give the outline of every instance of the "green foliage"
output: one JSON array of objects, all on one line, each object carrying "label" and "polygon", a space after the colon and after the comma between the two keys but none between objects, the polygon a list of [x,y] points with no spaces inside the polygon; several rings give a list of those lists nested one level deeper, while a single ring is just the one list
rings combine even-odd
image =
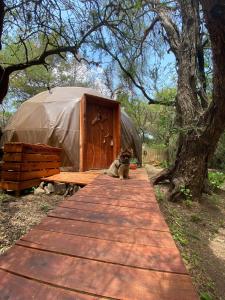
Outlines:
[{"label": "green foliage", "polygon": [[[138,130],[143,142],[148,144],[155,148],[165,149],[169,146],[171,138],[174,135],[173,130],[173,125],[175,113],[174,108],[170,106],[155,104],[150,105],[146,102],[138,98],[131,97],[125,92],[120,92],[117,98],[121,105],[124,109],[127,114],[131,117],[135,124]],[[156,100],[165,103],[173,102],[177,90],[173,88],[169,89],[163,89],[163,90],[155,95]],[[152,136],[152,139],[149,139],[148,136]]]},{"label": "green foliage", "polygon": [[192,195],[190,189],[183,185],[180,186],[180,191],[185,197],[185,199],[190,201],[191,199],[192,201]]},{"label": "green foliage", "polygon": [[0,128],[4,128],[8,121],[12,115],[12,112],[9,112],[4,110],[0,112]]},{"label": "green foliage", "polygon": [[155,97],[157,101],[164,103],[174,103],[175,101],[176,94],[177,92],[176,88],[165,88],[160,91],[156,93]]},{"label": "green foliage", "polygon": [[131,164],[137,164],[137,159],[136,158],[132,158],[130,161]]},{"label": "green foliage", "polygon": [[125,92],[123,92],[118,95],[117,99],[121,104],[125,111],[131,118],[135,124],[136,127],[141,137],[143,142],[145,141],[145,134],[150,134],[150,129],[149,131],[150,126],[149,125],[152,119],[152,113],[149,105],[145,102],[137,98],[130,98],[128,94]]},{"label": "green foliage", "polygon": [[193,201],[190,199],[186,199],[185,202],[185,204],[187,208],[191,208],[193,205]]},{"label": "green foliage", "polygon": [[208,177],[210,182],[214,188],[220,188],[223,183],[224,183],[225,179],[225,174],[221,172],[210,172],[212,171],[208,172]]},{"label": "green foliage", "polygon": [[160,163],[160,167],[164,168],[168,168],[170,166],[169,162],[168,162],[165,160]]},{"label": "green foliage", "polygon": [[41,211],[45,212],[46,213],[52,208],[46,203],[47,204],[42,204],[41,208],[40,206]]},{"label": "green foliage", "polygon": [[197,223],[203,220],[202,219],[200,216],[199,216],[195,214],[193,214],[192,216],[191,214],[190,220],[195,223]]},{"label": "green foliage", "polygon": [[212,295],[207,292],[203,292],[201,293],[200,294],[200,299],[203,300],[213,300],[213,297],[211,296]]},{"label": "green foliage", "polygon": [[174,239],[175,240],[180,243],[181,246],[185,246],[188,245],[188,240],[186,236],[186,232],[185,232],[183,227],[181,226],[179,218],[178,217],[174,224],[171,225],[172,234]]},{"label": "green foliage", "polygon": [[164,201],[165,199],[165,195],[164,194],[159,187],[156,187],[155,192],[157,201],[160,202]]}]

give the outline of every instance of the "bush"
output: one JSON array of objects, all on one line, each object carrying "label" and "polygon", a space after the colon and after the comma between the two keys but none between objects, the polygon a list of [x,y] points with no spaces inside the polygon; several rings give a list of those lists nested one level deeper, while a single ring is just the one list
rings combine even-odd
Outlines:
[{"label": "bush", "polygon": [[220,188],[224,182],[225,180],[225,174],[222,172],[215,172],[209,171],[208,175],[210,183],[211,183],[214,188]]}]

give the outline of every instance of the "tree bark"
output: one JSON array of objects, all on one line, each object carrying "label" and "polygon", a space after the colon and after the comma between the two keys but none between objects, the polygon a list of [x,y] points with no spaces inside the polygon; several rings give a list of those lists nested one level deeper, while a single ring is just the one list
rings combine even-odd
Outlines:
[{"label": "tree bark", "polygon": [[2,101],[5,97],[8,91],[9,83],[9,72],[4,68],[0,66],[0,103],[1,105]]},{"label": "tree bark", "polygon": [[[198,46],[194,41],[197,27],[194,25],[197,15],[194,14],[194,5],[192,1],[180,1],[183,23],[183,28],[181,41],[179,50],[175,52],[178,62],[178,90],[176,102],[177,116],[177,120],[181,130],[175,164],[171,169],[163,174],[159,174],[158,178],[154,178],[154,183],[158,183],[161,180],[169,179],[171,183],[171,188],[169,192],[169,200],[176,200],[182,193],[182,189],[186,188],[190,190],[190,195],[194,198],[200,197],[203,192],[207,189],[207,178],[208,162],[212,156],[215,150],[220,137],[225,128],[225,29],[225,6],[224,1],[206,0],[200,0],[203,8],[206,23],[209,33],[212,46],[214,75],[213,86],[213,99],[208,109],[205,112],[197,95],[197,84],[196,73],[197,67],[196,62]],[[192,13],[190,9],[192,6]]]}]

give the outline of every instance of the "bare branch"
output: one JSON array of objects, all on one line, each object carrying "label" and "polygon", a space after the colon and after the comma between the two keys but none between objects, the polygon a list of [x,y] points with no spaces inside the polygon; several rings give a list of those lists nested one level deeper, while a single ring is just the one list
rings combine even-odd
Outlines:
[{"label": "bare branch", "polygon": [[2,48],[2,40],[3,26],[5,11],[5,5],[4,0],[0,0],[0,51]]}]

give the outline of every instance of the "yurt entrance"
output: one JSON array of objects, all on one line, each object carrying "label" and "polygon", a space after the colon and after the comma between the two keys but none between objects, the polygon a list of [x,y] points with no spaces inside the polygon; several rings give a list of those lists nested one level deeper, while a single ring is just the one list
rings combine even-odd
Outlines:
[{"label": "yurt entrance", "polygon": [[84,95],[80,103],[80,171],[85,171],[93,169],[101,169],[108,168],[120,151],[120,107],[119,102],[98,97],[92,95],[84,94]]}]

